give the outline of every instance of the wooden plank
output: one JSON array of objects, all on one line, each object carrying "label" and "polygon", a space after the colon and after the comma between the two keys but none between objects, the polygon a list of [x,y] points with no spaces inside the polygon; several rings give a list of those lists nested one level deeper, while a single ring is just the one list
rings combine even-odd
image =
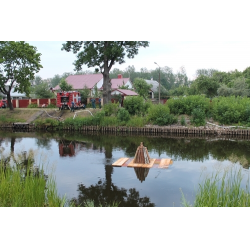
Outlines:
[{"label": "wooden plank", "polygon": [[151,168],[153,165],[155,161],[155,159],[150,159],[150,163],[148,164],[134,163],[134,160],[130,161],[132,162],[128,164],[128,167],[138,167]]},{"label": "wooden plank", "polygon": [[171,163],[171,159],[161,159],[159,166],[159,168],[161,168],[168,167]]},{"label": "wooden plank", "polygon": [[121,158],[119,159],[111,165],[115,166],[121,166],[130,158]]}]

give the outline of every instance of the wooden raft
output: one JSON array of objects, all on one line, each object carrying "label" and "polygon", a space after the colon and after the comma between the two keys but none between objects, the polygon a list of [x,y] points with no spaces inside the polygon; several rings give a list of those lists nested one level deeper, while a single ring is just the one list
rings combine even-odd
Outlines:
[{"label": "wooden raft", "polygon": [[138,168],[136,167],[145,168],[150,168],[155,167],[162,168],[166,168],[171,164],[174,162],[170,159],[152,159],[150,158],[146,147],[144,147],[142,141],[139,147],[138,147],[134,158],[133,159],[125,158],[121,158],[112,164],[112,166],[120,166],[118,167],[124,166],[129,167],[133,167]]}]

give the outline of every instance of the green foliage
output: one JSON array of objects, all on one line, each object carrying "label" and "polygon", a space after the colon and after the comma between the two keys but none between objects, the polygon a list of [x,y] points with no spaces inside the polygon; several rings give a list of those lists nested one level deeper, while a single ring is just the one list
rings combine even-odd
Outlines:
[{"label": "green foliage", "polygon": [[60,87],[62,91],[69,91],[73,90],[73,89],[72,85],[68,84],[66,80],[64,78],[62,79],[61,80],[59,86]]},{"label": "green foliage", "polygon": [[[46,178],[42,167],[34,168],[34,159],[28,159],[26,164],[23,160],[23,155],[18,156],[12,156],[14,159],[15,165],[13,166],[0,160],[0,207],[57,207],[64,206],[65,202],[65,199],[60,198],[57,192],[55,178],[50,174]],[[29,153],[28,157],[31,155]]]},{"label": "green foliage", "polygon": [[90,91],[87,87],[86,84],[83,89],[84,90],[81,90],[79,91],[81,95],[81,100],[84,104],[85,103],[87,102],[87,98],[90,97]]},{"label": "green foliage", "polygon": [[154,121],[158,118],[165,114],[169,114],[170,112],[169,108],[168,106],[164,104],[165,105],[161,104],[157,104],[155,105],[150,105],[150,107],[148,111],[148,121]]},{"label": "green foliage", "polygon": [[[247,183],[246,188],[242,188],[241,184],[243,177],[241,169],[236,170],[234,167],[229,170],[223,170],[222,174],[218,171],[214,173],[210,176],[206,176],[203,182],[199,186],[195,196],[194,207],[250,207],[250,196],[249,187]],[[190,206],[183,195],[182,201],[185,206]]]},{"label": "green foliage", "polygon": [[[32,46],[25,42],[21,41],[1,41],[0,44],[0,90],[3,94],[7,95],[8,103],[10,103],[10,94],[11,88],[20,93],[26,93],[26,95],[30,95],[31,80],[33,80],[35,75],[42,67],[40,63],[40,58],[41,54],[37,52],[36,47]],[[10,83],[10,87],[6,89],[4,85],[8,82]],[[9,108],[13,111],[13,105],[11,104]]]},{"label": "green foliage", "polygon": [[157,118],[156,119],[154,122],[155,125],[164,126],[173,124],[178,122],[177,116],[176,118],[173,114],[166,113],[162,113],[164,114],[161,114],[161,116]]},{"label": "green foliage", "polygon": [[127,121],[125,125],[128,127],[143,127],[147,124],[147,120],[146,117],[144,117],[132,116],[130,120],[128,122]]},{"label": "green foliage", "polygon": [[135,79],[133,84],[136,91],[139,95],[140,96],[144,98],[146,100],[148,98],[150,89],[152,88],[152,85],[151,84],[147,84],[147,83],[144,79],[140,78],[137,78]]},{"label": "green foliage", "polygon": [[124,108],[120,108],[118,111],[117,115],[117,119],[120,121],[122,121],[126,122],[130,120],[130,115],[128,111]]},{"label": "green foliage", "polygon": [[121,64],[125,62],[124,58],[126,56],[129,58],[133,58],[137,54],[140,47],[148,47],[149,43],[145,41],[69,41],[64,44],[63,45],[62,49],[68,52],[72,50],[76,54],[77,52],[77,59],[74,63],[76,72],[82,70],[82,65],[86,65],[88,67],[99,67],[102,74],[103,72],[103,88],[104,92],[103,97],[104,104],[107,104],[111,99],[110,87],[109,78],[110,80],[109,73],[112,67],[116,63]]},{"label": "green foliage", "polygon": [[200,76],[196,78],[194,82],[198,83],[197,84],[197,87],[200,92],[204,94],[208,97],[213,97],[217,95],[217,90],[219,86],[219,83],[213,78],[207,77],[209,76],[200,75]]},{"label": "green foliage", "polygon": [[32,103],[28,105],[28,108],[38,108],[38,105],[34,103]]},{"label": "green foliage", "polygon": [[182,126],[186,126],[187,125],[186,120],[184,116],[181,116],[181,121],[180,122]]},{"label": "green foliage", "polygon": [[106,104],[103,106],[104,113],[105,111],[105,116],[117,115],[117,114],[119,107],[119,103],[112,103],[110,102]]},{"label": "green foliage", "polygon": [[49,104],[48,103],[47,108],[57,108],[57,106],[53,104]]},{"label": "green foliage", "polygon": [[32,89],[32,93],[34,93],[37,99],[38,98],[54,98],[54,94],[50,91],[50,88],[47,82],[43,82],[38,85],[33,86]]},{"label": "green foliage", "polygon": [[205,114],[207,114],[210,108],[210,99],[203,97],[205,96],[201,96],[195,95],[197,96],[190,96],[184,97],[172,98],[167,101],[167,106],[169,107],[170,111],[170,113],[178,115],[179,114],[184,114],[191,115],[194,109],[198,107],[199,107],[204,110]]},{"label": "green foliage", "polygon": [[129,114],[132,115],[142,115],[144,116],[149,108],[150,107],[150,103],[144,101],[143,97],[137,96],[129,96],[124,99],[123,105],[126,110],[128,110]]},{"label": "green foliage", "polygon": [[18,119],[10,118],[7,116],[6,118],[6,115],[0,115],[0,124],[3,123],[4,124],[16,122],[25,122],[25,120],[23,119]]},{"label": "green foliage", "polygon": [[194,109],[192,113],[192,116],[191,123],[195,125],[196,126],[204,126],[206,123],[205,119],[206,117],[204,110],[200,107],[198,107]]},{"label": "green foliage", "polygon": [[218,121],[222,124],[231,124],[235,123],[242,122],[244,123],[248,121],[249,117],[248,116],[248,111],[250,103],[250,100],[247,98],[237,97],[232,96],[228,97],[221,97],[213,99],[213,106],[212,110],[213,118]]}]

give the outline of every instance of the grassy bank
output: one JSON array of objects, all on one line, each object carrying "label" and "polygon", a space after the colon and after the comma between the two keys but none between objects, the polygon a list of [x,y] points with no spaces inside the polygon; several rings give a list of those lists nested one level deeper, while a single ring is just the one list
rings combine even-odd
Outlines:
[{"label": "grassy bank", "polygon": [[231,169],[224,169],[222,172],[218,171],[208,176],[206,176],[199,186],[195,196],[194,204],[191,206],[182,193],[182,202],[184,206],[189,207],[187,206],[202,207],[250,207],[250,193],[248,183],[246,185],[244,189],[242,186],[243,175],[241,169],[229,168]]},{"label": "grassy bank", "polygon": [[[84,204],[76,204],[72,201],[68,200],[66,196],[62,197],[59,196],[55,179],[52,172],[47,175],[42,167],[35,166],[34,153],[31,149],[28,153],[24,152],[16,155],[12,154],[8,156],[0,155],[0,207],[63,207],[67,206],[74,207],[80,205],[86,207],[94,207],[94,202],[91,200],[84,201]],[[120,204],[114,201],[112,204],[106,204],[107,207],[116,207]]]}]

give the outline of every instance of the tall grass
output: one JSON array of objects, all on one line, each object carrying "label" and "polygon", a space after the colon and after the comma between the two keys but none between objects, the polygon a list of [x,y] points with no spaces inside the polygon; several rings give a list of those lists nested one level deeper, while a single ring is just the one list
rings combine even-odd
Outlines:
[{"label": "tall grass", "polygon": [[[194,203],[193,207],[246,207],[250,206],[250,194],[249,190],[248,181],[245,188],[242,188],[242,184],[243,176],[241,169],[230,168],[230,170],[224,168],[223,172],[217,171],[210,176],[206,176],[203,182],[200,184],[196,194]],[[185,206],[191,206],[185,198],[182,193],[182,204]]]},{"label": "tall grass", "polygon": [[63,206],[67,203],[65,198],[60,198],[57,192],[55,180],[51,174],[48,176],[44,175],[43,169],[36,171],[31,170],[30,166],[24,168],[23,166],[18,166],[12,167],[1,160],[0,165],[0,207],[56,207]]}]

